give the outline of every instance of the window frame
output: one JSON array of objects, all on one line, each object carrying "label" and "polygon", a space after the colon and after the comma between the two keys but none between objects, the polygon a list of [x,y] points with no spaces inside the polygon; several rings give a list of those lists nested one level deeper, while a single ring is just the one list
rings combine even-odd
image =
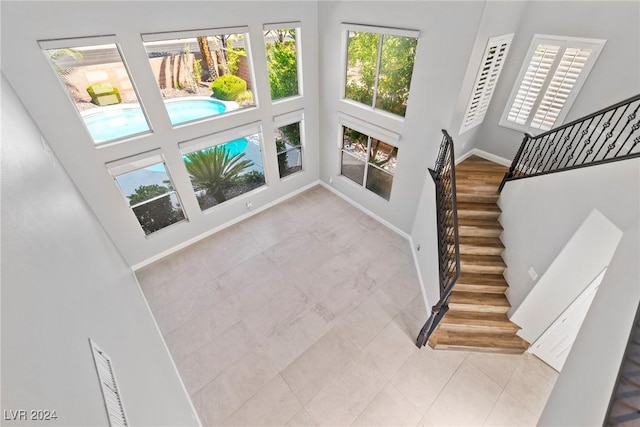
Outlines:
[{"label": "window frame", "polygon": [[[500,126],[534,135],[546,132],[545,129],[530,127],[532,122],[552,80],[565,53],[568,48],[591,48],[592,52],[581,71],[552,127],[556,127],[562,124],[599,56],[606,42],[606,39],[599,39],[538,34],[534,34],[504,109],[499,122]],[[544,44],[559,46],[559,50],[553,62],[524,124],[519,124],[508,120],[508,116],[532,59],[538,46]]]},{"label": "window frame", "polygon": [[[382,36],[380,44],[378,48],[376,63],[377,83],[380,70],[380,64],[382,53],[383,38],[385,35],[416,38],[418,42],[421,34],[421,30],[406,29],[394,27],[376,26],[344,22],[341,25],[342,38],[341,43],[341,56],[342,54],[340,101],[346,104],[357,107],[360,110],[384,116],[397,121],[401,125],[404,121],[406,116],[395,114],[375,107],[375,103],[377,91],[377,84],[374,85],[374,97],[371,105],[364,104],[346,97],[347,72],[348,64],[348,54],[349,32],[352,31],[365,32],[378,34]],[[415,68],[415,56],[414,58],[414,70]]]},{"label": "window frame", "polygon": [[[290,148],[279,152],[276,146],[276,159],[277,161],[280,154],[284,154],[294,150],[299,150],[301,158],[301,170],[284,176],[285,177],[280,176],[280,171],[278,166],[278,174],[280,180],[286,179],[291,176],[295,175],[299,172],[303,172],[306,170],[305,165],[305,161],[306,157],[304,153],[305,149],[305,137],[304,114],[304,110],[297,110],[273,117],[273,123],[274,135],[279,128],[293,124],[298,122],[300,135],[300,146]],[[275,137],[274,139],[274,146],[275,144]]]},{"label": "window frame", "polygon": [[[85,121],[84,116],[77,106],[70,92],[58,75],[57,80],[60,87],[73,107],[78,118],[85,130],[89,140],[92,144],[93,148],[97,150],[120,144],[139,140],[154,134],[155,130],[137,85],[117,36],[114,33],[109,35],[76,37],[72,38],[52,39],[46,39],[38,40],[38,45],[46,60],[49,64],[52,71],[57,75],[55,71],[55,65],[48,54],[48,50],[59,49],[71,49],[85,47],[108,45],[114,45],[117,52],[122,63],[137,99],[137,103],[142,113],[148,128],[147,131],[139,132],[100,142],[96,141],[90,131]],[[101,107],[98,111],[105,111],[104,108],[108,111],[111,106]]]},{"label": "window frame", "polygon": [[[154,150],[106,163],[104,163],[113,181],[126,205],[135,218],[140,230],[146,239],[154,238],[158,233],[184,222],[189,222],[189,218],[180,194],[176,187],[167,163],[161,149]],[[117,181],[116,177],[155,165],[160,163],[163,164],[171,186],[166,193],[151,198],[142,202],[132,205],[124,193],[122,188]],[[139,221],[134,209],[165,197],[170,197],[174,194],[179,203],[184,218],[151,233],[147,234]]]},{"label": "window frame", "polygon": [[[303,88],[302,49],[301,45],[302,39],[301,21],[289,21],[291,22],[271,23],[263,24],[263,43],[265,51],[267,69],[266,71],[267,81],[269,74],[269,63],[268,56],[266,52],[267,43],[264,39],[264,33],[271,30],[290,29],[294,29],[296,34],[296,49],[297,71],[298,94],[274,100],[269,96],[270,101],[273,104],[277,104],[304,97]],[[269,95],[271,92],[270,84],[269,87]]]},{"label": "window frame", "polygon": [[[143,49],[148,53],[145,43],[168,41],[176,39],[185,39],[203,37],[210,37],[222,35],[239,34],[243,35],[251,80],[253,99],[254,105],[218,114],[203,117],[175,124],[171,122],[170,116],[165,101],[163,104],[167,119],[172,129],[178,129],[200,123],[214,120],[218,120],[222,117],[245,114],[251,111],[259,110],[260,104],[254,61],[253,52],[250,37],[250,27],[245,25],[241,26],[209,28],[200,30],[184,30],[164,32],[144,33],[140,33],[140,38]],[[150,79],[155,82],[158,93],[162,95],[161,90],[158,86],[155,78],[152,73]],[[151,65],[149,62],[149,68],[151,71]],[[223,103],[227,101],[218,100]]]},{"label": "window frame", "polygon": [[[227,200],[240,199],[250,194],[269,188],[271,179],[267,171],[265,154],[265,140],[262,123],[257,121],[215,133],[201,136],[191,140],[180,142],[177,144],[182,160],[182,166],[191,186],[190,196],[197,200],[196,191],[193,187],[184,163],[184,156],[193,153],[228,143],[238,139],[254,135],[258,135],[260,142],[260,153],[265,184]],[[205,215],[216,210],[215,208],[225,203],[220,203],[204,209],[196,201],[196,205],[200,207],[200,213]]]},{"label": "window frame", "polygon": [[[385,198],[367,187],[368,168],[371,166],[391,175],[395,179],[397,172],[391,173],[370,162],[371,139],[376,139],[399,150],[400,146],[400,135],[396,133],[361,120],[355,117],[338,112],[338,124],[339,136],[337,143],[339,152],[338,159],[338,175],[341,179],[373,194],[378,198],[385,201],[386,203],[390,203],[393,189],[393,184],[389,194],[389,199]],[[364,171],[362,184],[356,182],[342,173],[343,156],[345,152],[343,147],[344,139],[344,128],[346,127],[368,136],[366,155],[366,160],[359,159],[352,154],[347,152],[348,155],[364,163]],[[396,164],[398,159],[396,155]]]}]

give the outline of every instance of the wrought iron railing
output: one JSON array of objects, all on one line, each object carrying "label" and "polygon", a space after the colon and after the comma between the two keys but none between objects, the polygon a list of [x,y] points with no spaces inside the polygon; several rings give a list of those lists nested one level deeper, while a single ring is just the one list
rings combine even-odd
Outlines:
[{"label": "wrought iron railing", "polygon": [[640,156],[640,94],[592,114],[536,136],[526,135],[511,165],[500,186],[500,191],[507,181],[611,162]]},{"label": "wrought iron railing", "polygon": [[437,221],[440,299],[433,307],[430,315],[417,337],[416,344],[419,348],[423,347],[448,310],[448,305],[452,289],[460,275],[460,260],[457,213],[455,173],[455,163],[453,142],[446,130],[442,130],[443,137],[434,169],[429,171],[435,183]]}]

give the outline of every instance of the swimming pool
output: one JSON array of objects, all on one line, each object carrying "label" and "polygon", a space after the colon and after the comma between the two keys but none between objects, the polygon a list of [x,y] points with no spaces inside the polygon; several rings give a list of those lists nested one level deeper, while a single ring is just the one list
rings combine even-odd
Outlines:
[{"label": "swimming pool", "polygon": [[[138,134],[148,132],[149,128],[148,124],[139,105],[135,104],[129,105],[123,104],[121,105],[89,110],[83,113],[83,119],[95,143],[100,143]],[[165,105],[172,124],[176,125],[195,120],[220,114],[228,110],[228,105],[219,101],[207,98],[178,98],[165,101]]]}]

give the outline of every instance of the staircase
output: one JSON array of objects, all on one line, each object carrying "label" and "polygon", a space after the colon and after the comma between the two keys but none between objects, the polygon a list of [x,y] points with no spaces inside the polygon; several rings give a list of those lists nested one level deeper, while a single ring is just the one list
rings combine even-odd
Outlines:
[{"label": "staircase", "polygon": [[499,196],[498,188],[508,168],[478,157],[472,156],[456,166],[456,188],[458,212],[458,224],[461,274],[453,288],[448,305],[449,309],[436,330],[429,339],[429,345],[436,349],[448,349],[506,353],[522,353],[528,348],[529,344],[516,335],[518,326],[509,321],[506,314],[510,306],[505,294],[508,286],[503,276],[506,267],[501,255],[504,248],[499,237],[502,231],[498,218],[501,212],[497,202]]}]

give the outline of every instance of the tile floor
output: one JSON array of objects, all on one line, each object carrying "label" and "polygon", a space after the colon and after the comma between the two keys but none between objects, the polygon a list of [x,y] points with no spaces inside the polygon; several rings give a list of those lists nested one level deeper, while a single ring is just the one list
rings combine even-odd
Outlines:
[{"label": "tile floor", "polygon": [[532,355],[514,356],[416,349],[414,339],[427,316],[407,241],[320,186],[199,242],[138,272],[139,280],[203,424],[251,426],[265,425],[312,426],[535,425],[558,374]]}]

